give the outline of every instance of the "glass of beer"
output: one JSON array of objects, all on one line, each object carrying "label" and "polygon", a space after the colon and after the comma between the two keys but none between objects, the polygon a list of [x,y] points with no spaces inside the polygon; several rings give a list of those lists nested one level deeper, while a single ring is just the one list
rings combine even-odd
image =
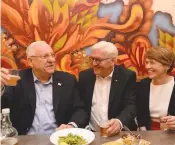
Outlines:
[{"label": "glass of beer", "polygon": [[108,136],[107,132],[106,132],[109,126],[108,125],[108,120],[101,120],[99,125],[100,127],[100,136],[103,137],[108,137]]},{"label": "glass of beer", "polygon": [[168,130],[168,126],[166,124],[166,120],[162,119],[164,116],[160,116],[160,129],[162,130],[166,130],[164,131]]},{"label": "glass of beer", "polygon": [[20,79],[19,72],[18,70],[13,69],[9,69],[10,77],[11,78],[7,81],[7,85],[10,86],[16,86],[17,85],[17,81]]}]

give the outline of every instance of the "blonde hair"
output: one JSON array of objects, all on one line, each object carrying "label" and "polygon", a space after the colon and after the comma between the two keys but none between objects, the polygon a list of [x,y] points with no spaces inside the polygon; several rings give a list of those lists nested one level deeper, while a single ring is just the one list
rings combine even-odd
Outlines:
[{"label": "blonde hair", "polygon": [[101,41],[97,43],[92,46],[92,51],[95,50],[99,50],[105,52],[105,55],[109,58],[113,58],[118,56],[118,52],[117,48],[113,43],[104,41]]},{"label": "blonde hair", "polygon": [[171,72],[174,66],[175,56],[173,52],[173,51],[170,50],[170,49],[162,47],[158,47],[160,48],[152,48],[148,50],[145,54],[145,60],[146,58],[155,60],[160,63],[166,66],[169,66],[169,70],[167,71],[168,73]]}]

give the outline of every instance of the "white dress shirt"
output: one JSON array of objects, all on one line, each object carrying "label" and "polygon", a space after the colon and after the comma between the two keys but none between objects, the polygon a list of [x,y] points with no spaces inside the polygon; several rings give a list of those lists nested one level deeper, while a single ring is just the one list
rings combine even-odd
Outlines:
[{"label": "white dress shirt", "polygon": [[[113,70],[110,75],[104,78],[103,78],[100,76],[96,76],[96,80],[93,94],[91,110],[91,113],[89,125],[91,129],[95,131],[99,131],[100,130],[99,125],[100,121],[103,120],[108,120],[108,107],[110,91],[111,86],[111,82],[113,73]],[[121,121],[117,119],[120,123],[122,127]]]}]

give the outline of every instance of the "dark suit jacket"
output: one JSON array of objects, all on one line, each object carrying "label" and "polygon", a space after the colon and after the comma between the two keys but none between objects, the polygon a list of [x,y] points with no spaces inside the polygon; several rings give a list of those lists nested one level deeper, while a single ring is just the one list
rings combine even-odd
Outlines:
[{"label": "dark suit jacket", "polygon": [[[32,125],[35,113],[36,103],[36,95],[33,77],[32,73],[32,69],[21,70],[20,75],[21,79],[15,87],[6,87],[6,89],[2,97],[1,98],[1,102],[2,108],[10,108],[10,116],[13,126],[17,129],[19,134],[26,134]],[[71,122],[75,122],[78,126],[79,127],[85,127],[87,121],[87,116],[84,110],[84,105],[82,101],[80,101],[79,93],[78,92],[77,87],[77,83],[76,78],[72,75],[68,73],[57,71],[53,74],[53,107],[57,125],[65,124]],[[57,84],[60,82],[61,86]]]},{"label": "dark suit jacket", "polygon": [[[123,123],[121,124],[128,126],[132,129],[136,128],[136,126],[135,126],[131,128],[131,121],[133,124],[133,120],[136,115],[135,106],[135,93],[136,81],[136,77],[135,73],[121,66],[115,66],[112,78],[110,92],[108,108],[108,119],[117,118]],[[96,75],[94,74],[93,69],[89,69],[80,73],[79,78],[79,90],[81,98],[84,100],[85,104],[85,110],[88,114],[89,118],[87,123],[89,123],[91,111],[92,100],[94,87],[96,79]]]},{"label": "dark suit jacket", "polygon": [[[150,116],[149,103],[150,87],[151,79],[147,78],[145,79],[143,79],[138,85],[136,101],[137,111],[137,117],[138,123],[140,127],[145,126],[149,131],[150,122],[151,124]],[[174,86],[170,101],[168,109],[168,114],[175,115],[175,86]]]}]

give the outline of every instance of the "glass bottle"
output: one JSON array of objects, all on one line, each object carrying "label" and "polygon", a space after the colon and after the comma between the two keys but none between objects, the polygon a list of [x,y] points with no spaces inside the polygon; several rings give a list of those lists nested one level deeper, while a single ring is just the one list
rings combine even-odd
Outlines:
[{"label": "glass bottle", "polygon": [[17,137],[18,136],[18,132],[17,131],[12,125],[11,121],[10,120],[10,116],[9,118],[10,114],[10,109],[8,108],[4,108],[6,109],[2,109],[2,120],[1,133],[2,137],[6,138],[7,137]]},{"label": "glass bottle", "polygon": [[[0,117],[1,127],[2,125],[2,114],[0,112]],[[0,139],[2,136],[2,126],[0,129]]]}]

